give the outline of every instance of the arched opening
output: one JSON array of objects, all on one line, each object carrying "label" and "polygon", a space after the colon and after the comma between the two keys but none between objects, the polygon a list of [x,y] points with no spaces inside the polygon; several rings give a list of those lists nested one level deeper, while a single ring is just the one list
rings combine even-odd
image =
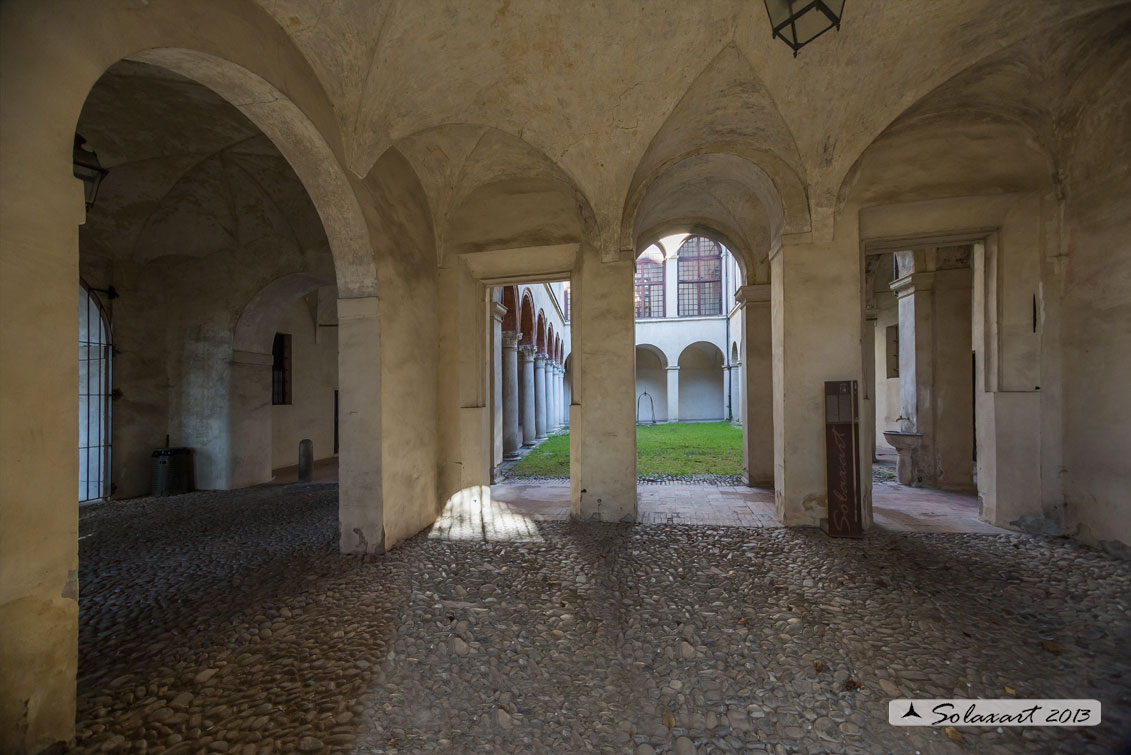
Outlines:
[{"label": "arched opening", "polygon": [[[110,464],[117,499],[182,489],[155,487],[150,456],[165,445],[192,450],[181,462],[190,462],[192,486],[201,489],[231,489],[270,480],[272,467],[296,462],[299,439],[317,433],[320,455],[332,455],[337,352],[335,268],[323,222],[303,184],[274,144],[241,112],[211,90],[167,69],[132,60],[112,65],[91,89],[77,126],[107,172],[80,232],[79,266],[83,276],[115,290],[115,316],[120,354],[112,385],[120,394],[111,438],[116,451]],[[285,366],[285,400],[271,395],[272,360]],[[272,415],[278,427],[290,421],[292,432],[272,436]],[[276,334],[283,336],[283,354],[272,355]]]},{"label": "arched opening", "polygon": [[79,311],[79,399],[78,412],[79,434],[78,502],[101,500],[109,497],[113,490],[110,470],[111,454],[112,343],[110,318],[98,297],[84,282],[80,281]]},{"label": "arched opening", "polygon": [[689,345],[679,355],[679,418],[683,421],[717,421],[725,418],[723,372],[723,354],[714,343],[700,341]]},{"label": "arched opening", "polygon": [[666,355],[656,346],[649,344],[637,344],[636,349],[636,419],[638,424],[652,424],[669,421],[667,382],[667,373],[668,361]]}]

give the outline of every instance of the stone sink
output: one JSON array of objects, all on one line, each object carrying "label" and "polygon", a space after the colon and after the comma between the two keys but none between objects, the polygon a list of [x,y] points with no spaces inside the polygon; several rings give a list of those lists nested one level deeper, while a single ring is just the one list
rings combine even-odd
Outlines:
[{"label": "stone sink", "polygon": [[897,452],[897,478],[901,484],[914,486],[919,484],[918,463],[918,456],[917,451],[921,443],[922,433],[890,430],[883,432],[885,439]]}]

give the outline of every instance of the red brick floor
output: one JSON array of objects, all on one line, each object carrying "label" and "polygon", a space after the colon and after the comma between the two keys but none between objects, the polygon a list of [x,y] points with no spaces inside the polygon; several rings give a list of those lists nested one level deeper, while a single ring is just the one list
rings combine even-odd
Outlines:
[{"label": "red brick floor", "polygon": [[[773,490],[758,488],[666,484],[638,486],[638,521],[651,524],[664,523],[768,527],[776,527]],[[979,520],[979,503],[976,495],[906,487],[895,483],[875,482],[873,490],[873,510],[876,527],[890,531],[1003,533],[1007,531]],[[492,502],[503,505],[510,512],[538,520],[566,519],[569,515],[569,485],[557,482],[510,482],[492,486]]]},{"label": "red brick floor", "polygon": [[[759,488],[669,484],[646,484],[638,486],[638,522],[649,524],[669,523],[757,527],[776,527],[773,490]],[[875,481],[873,487],[873,513],[876,527],[884,530],[911,532],[1002,533],[1008,531],[980,521],[978,497],[973,494],[907,487],[894,482]],[[538,521],[567,520],[570,512],[569,483],[554,481],[496,483],[491,489],[491,501],[503,517],[515,516]],[[314,472],[315,482],[337,482],[337,458],[316,461]],[[297,479],[297,466],[275,470],[274,484],[294,483]]]}]

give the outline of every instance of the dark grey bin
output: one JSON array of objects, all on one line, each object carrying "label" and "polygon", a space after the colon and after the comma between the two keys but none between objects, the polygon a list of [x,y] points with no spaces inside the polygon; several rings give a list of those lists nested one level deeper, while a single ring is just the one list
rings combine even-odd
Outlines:
[{"label": "dark grey bin", "polygon": [[168,496],[186,493],[192,491],[192,449],[184,447],[176,448],[159,448],[152,452],[151,496]]}]

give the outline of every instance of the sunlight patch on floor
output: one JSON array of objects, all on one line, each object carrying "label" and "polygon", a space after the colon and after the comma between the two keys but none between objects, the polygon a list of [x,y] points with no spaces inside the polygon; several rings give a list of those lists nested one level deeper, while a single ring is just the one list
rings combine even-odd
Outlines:
[{"label": "sunlight patch on floor", "polygon": [[490,486],[472,486],[459,491],[448,499],[441,515],[433,525],[428,535],[429,539],[461,541],[502,542],[539,542],[543,540],[532,518],[512,510],[509,504],[499,501],[491,501]]}]

